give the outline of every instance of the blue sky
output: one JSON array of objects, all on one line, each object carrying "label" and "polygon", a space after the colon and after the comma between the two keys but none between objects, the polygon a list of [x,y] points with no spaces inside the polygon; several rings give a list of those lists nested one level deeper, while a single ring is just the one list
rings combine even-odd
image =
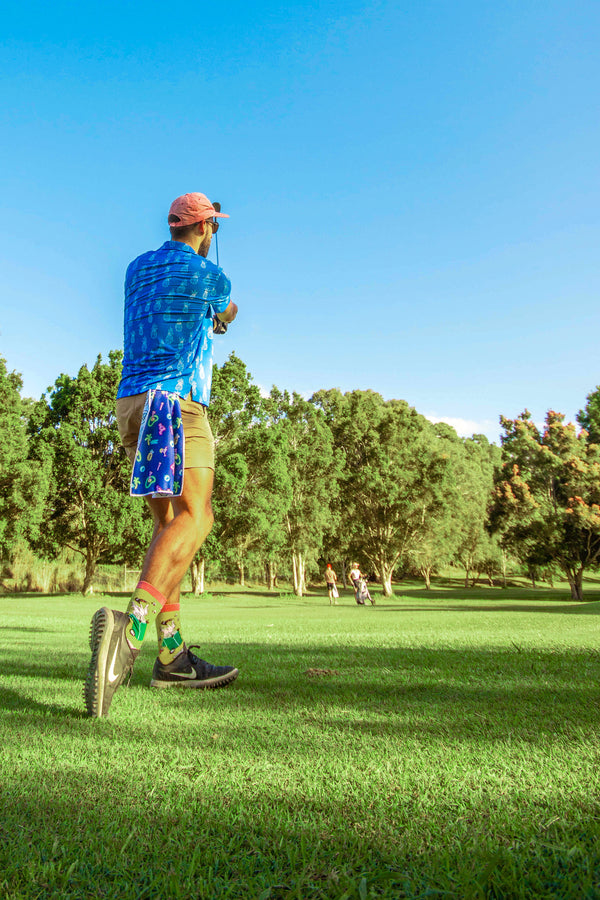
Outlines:
[{"label": "blue sky", "polygon": [[598,278],[600,7],[596,2],[460,2],[387,2],[221,3],[174,6],[149,2],[16,4],[4,12],[0,51],[3,101],[0,107],[1,234],[0,353],[24,378],[24,393],[38,397],[61,372],[73,373],[122,343],[122,279],[129,260],[167,239],[166,213],[173,197],[197,189],[220,201],[231,217],[219,231],[220,262],[230,277],[241,314],[216,349],[219,363],[233,350],[245,361],[256,382],[309,394],[323,387],[375,389],[388,398],[403,398],[425,415],[449,420],[464,433],[480,431],[497,440],[499,414],[515,417],[527,406],[539,421],[551,407],[573,417],[600,380]]}]

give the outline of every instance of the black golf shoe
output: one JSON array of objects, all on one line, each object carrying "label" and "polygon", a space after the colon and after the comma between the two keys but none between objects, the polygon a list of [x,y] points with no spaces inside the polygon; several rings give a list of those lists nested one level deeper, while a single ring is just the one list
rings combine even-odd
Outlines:
[{"label": "black golf shoe", "polygon": [[132,671],[134,663],[139,651],[131,649],[126,639],[126,633],[131,618],[125,613],[103,607],[92,616],[90,632],[90,647],[92,655],[84,687],[84,696],[87,713],[92,717],[107,717],[114,693]]},{"label": "black golf shoe", "polygon": [[183,688],[212,689],[222,687],[234,681],[239,673],[237,668],[229,666],[215,666],[199,658],[184,643],[184,650],[170,663],[163,665],[157,657],[154,665],[150,687],[169,688],[176,687]]}]

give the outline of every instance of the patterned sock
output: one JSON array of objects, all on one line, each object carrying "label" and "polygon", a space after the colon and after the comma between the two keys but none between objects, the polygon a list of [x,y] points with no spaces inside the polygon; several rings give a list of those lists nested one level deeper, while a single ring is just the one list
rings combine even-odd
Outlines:
[{"label": "patterned sock", "polygon": [[183,650],[183,640],[181,635],[180,612],[180,604],[178,603],[167,603],[158,614],[156,620],[156,626],[158,642],[158,657],[160,662],[165,665],[173,661]]},{"label": "patterned sock", "polygon": [[128,630],[127,637],[128,642],[133,649],[140,650],[148,624],[154,620],[166,603],[166,599],[155,587],[144,581],[140,581],[133,594],[126,611],[131,621],[131,626]]}]

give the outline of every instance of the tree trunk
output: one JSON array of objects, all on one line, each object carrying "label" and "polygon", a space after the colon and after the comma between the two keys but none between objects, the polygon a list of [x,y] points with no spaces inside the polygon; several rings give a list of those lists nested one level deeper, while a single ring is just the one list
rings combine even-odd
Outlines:
[{"label": "tree trunk", "polygon": [[348,587],[347,586],[347,580],[346,561],[342,559],[341,563],[342,583],[344,588]]},{"label": "tree trunk", "polygon": [[392,579],[393,569],[380,563],[381,582],[383,595],[387,597],[392,596]]},{"label": "tree trunk", "polygon": [[245,586],[245,567],[243,558],[238,562],[239,582],[240,586]]},{"label": "tree trunk", "polygon": [[429,568],[425,568],[422,572],[425,582],[425,586],[427,590],[429,590],[431,586],[431,569]]},{"label": "tree trunk", "polygon": [[194,595],[198,596],[204,593],[205,567],[205,559],[201,558],[200,560],[194,559],[191,564],[190,570],[192,586],[192,590]]},{"label": "tree trunk", "polygon": [[265,564],[265,578],[268,589],[271,591],[275,589],[277,576],[276,571],[276,564],[269,560]]},{"label": "tree trunk", "polygon": [[583,574],[583,566],[577,571],[570,569],[565,569],[571,592],[571,596],[573,600],[580,602],[583,600],[583,590],[582,586]]},{"label": "tree trunk", "polygon": [[293,589],[295,595],[301,597],[305,590],[305,562],[303,556],[300,552],[292,552],[293,578]]},{"label": "tree trunk", "polygon": [[85,574],[82,589],[82,594],[89,594],[93,592],[92,580],[95,573],[97,562],[96,558],[92,554],[89,549],[86,555],[86,563]]}]

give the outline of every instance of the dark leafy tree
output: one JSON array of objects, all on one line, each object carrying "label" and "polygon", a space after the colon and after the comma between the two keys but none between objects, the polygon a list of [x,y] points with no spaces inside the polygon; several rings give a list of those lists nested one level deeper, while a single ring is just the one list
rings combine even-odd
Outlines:
[{"label": "dark leafy tree", "polygon": [[280,430],[282,437],[280,465],[285,501],[281,508],[286,547],[292,562],[293,592],[300,597],[306,589],[307,567],[314,566],[321,553],[325,534],[335,520],[335,503],[339,489],[338,483],[344,460],[343,452],[335,446],[332,432],[322,409],[294,392],[291,399],[275,391],[271,393],[273,426]]},{"label": "dark leafy tree", "polygon": [[52,460],[52,484],[39,546],[48,553],[56,553],[63,547],[69,547],[85,559],[84,592],[90,591],[98,561],[139,562],[153,529],[144,503],[128,496],[130,467],[119,438],[115,410],[116,391],[120,377],[122,353],[111,350],[106,364],[99,355],[91,371],[83,365],[76,378],[63,374],[58,377],[48,397],[43,397],[34,407],[30,420],[32,451],[36,458]]},{"label": "dark leafy tree", "polygon": [[0,558],[9,559],[19,544],[32,542],[39,536],[50,479],[50,461],[48,456],[42,454],[37,460],[29,459],[30,443],[27,430],[27,423],[32,401],[21,398],[22,380],[18,373],[8,371],[5,358],[0,357]]},{"label": "dark leafy tree", "polygon": [[490,522],[491,529],[500,533],[503,545],[514,553],[529,571],[554,563],[563,571],[569,583],[573,600],[581,600],[583,595],[583,575],[587,569],[597,567],[600,562],[600,445],[591,442],[586,431],[577,432],[574,425],[564,423],[564,415],[551,411],[547,414],[544,432],[540,432],[533,422],[530,413],[526,411],[515,420],[501,419],[505,434],[502,439],[503,468],[497,476]]},{"label": "dark leafy tree", "polygon": [[589,443],[600,444],[600,385],[596,389],[588,394],[586,405],[577,415],[577,421],[588,434]]},{"label": "dark leafy tree", "polygon": [[400,561],[409,557],[431,529],[432,518],[442,513],[449,489],[448,455],[441,446],[431,425],[403,400],[386,401],[374,391],[354,391],[344,395],[336,390],[319,392],[312,398],[324,411],[333,432],[336,445],[344,452],[345,466],[340,479],[340,499],[341,529],[358,561],[366,560],[381,582],[385,596],[392,595],[392,573]]},{"label": "dark leafy tree", "polygon": [[496,539],[491,537],[487,528],[489,511],[494,485],[494,476],[501,463],[500,449],[495,445],[491,445],[483,435],[476,435],[461,442],[461,452],[455,466],[457,490],[455,511],[453,516],[456,541],[455,561],[465,569],[465,588],[474,585],[482,571],[491,579],[496,567],[501,568],[501,552]]}]

